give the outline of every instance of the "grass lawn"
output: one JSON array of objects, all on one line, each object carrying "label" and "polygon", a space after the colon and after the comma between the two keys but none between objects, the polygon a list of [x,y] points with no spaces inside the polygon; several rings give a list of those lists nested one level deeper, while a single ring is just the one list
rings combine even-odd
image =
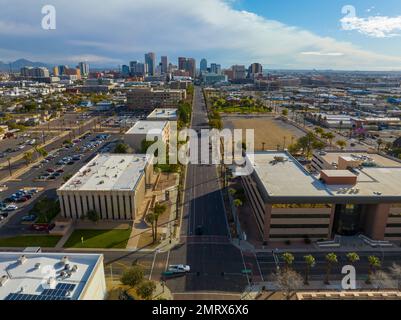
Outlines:
[{"label": "grass lawn", "polygon": [[[131,233],[131,229],[119,230],[75,230],[67,241],[64,247],[67,248],[115,248],[122,249],[126,248],[127,243],[129,239]],[[83,236],[84,242],[82,243],[81,239]]]},{"label": "grass lawn", "polygon": [[[141,234],[138,243],[137,248],[154,248],[158,246],[159,244],[159,242],[153,243],[153,237],[151,232],[146,232]],[[161,234],[159,232],[157,238],[159,239],[161,238]]]},{"label": "grass lawn", "polygon": [[0,247],[37,247],[51,248],[55,247],[58,242],[61,238],[60,236],[49,236],[45,235],[43,236],[21,236],[9,238],[4,238],[0,239]]}]

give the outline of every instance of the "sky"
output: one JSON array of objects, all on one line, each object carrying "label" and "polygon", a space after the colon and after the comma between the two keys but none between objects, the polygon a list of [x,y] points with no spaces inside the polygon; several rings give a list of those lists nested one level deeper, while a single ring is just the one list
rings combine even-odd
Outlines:
[{"label": "sky", "polygon": [[[176,64],[178,56],[195,57],[199,63],[201,58],[221,64],[225,67],[236,64],[262,63],[265,69],[323,69],[346,70],[401,70],[401,0],[376,1],[370,0],[197,0],[120,0],[107,1],[91,0],[0,0],[0,61],[7,62],[22,58],[54,64],[66,64],[73,65],[81,61],[86,61],[95,66],[119,66],[133,60],[143,61],[145,52],[156,52],[158,59],[163,55],[168,55],[171,61]],[[55,9],[55,29],[48,30],[42,29],[42,7],[51,3]]]}]

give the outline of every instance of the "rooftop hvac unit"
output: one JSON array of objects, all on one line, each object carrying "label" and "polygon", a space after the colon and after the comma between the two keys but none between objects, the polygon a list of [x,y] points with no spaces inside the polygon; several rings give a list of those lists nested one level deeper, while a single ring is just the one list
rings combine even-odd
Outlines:
[{"label": "rooftop hvac unit", "polygon": [[23,265],[27,260],[27,259],[25,255],[21,255],[23,256],[20,256],[18,260],[19,264]]},{"label": "rooftop hvac unit", "polygon": [[69,263],[69,259],[68,256],[64,256],[61,260],[61,263],[65,265]]},{"label": "rooftop hvac unit", "polygon": [[56,288],[57,282],[55,278],[54,277],[50,277],[47,281],[47,284],[49,288],[54,290]]},{"label": "rooftop hvac unit", "polygon": [[40,269],[41,265],[41,263],[36,263],[35,265],[35,269],[38,269],[36,270]]},{"label": "rooftop hvac unit", "polygon": [[3,287],[9,279],[10,278],[6,275],[3,275],[0,279],[0,287]]},{"label": "rooftop hvac unit", "polygon": [[77,272],[78,270],[78,265],[74,265],[72,269],[72,272]]}]

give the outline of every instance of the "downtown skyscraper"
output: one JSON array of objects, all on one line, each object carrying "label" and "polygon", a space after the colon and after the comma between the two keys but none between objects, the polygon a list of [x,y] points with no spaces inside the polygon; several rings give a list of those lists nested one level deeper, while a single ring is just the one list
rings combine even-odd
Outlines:
[{"label": "downtown skyscraper", "polygon": [[156,65],[156,55],[154,52],[150,52],[145,54],[145,71],[146,75],[154,76],[155,75]]}]

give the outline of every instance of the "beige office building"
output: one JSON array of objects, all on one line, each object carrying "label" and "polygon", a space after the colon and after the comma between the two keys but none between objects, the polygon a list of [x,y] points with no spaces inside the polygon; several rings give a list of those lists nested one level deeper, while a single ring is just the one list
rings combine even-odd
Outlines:
[{"label": "beige office building", "polygon": [[127,104],[130,109],[142,109],[165,108],[175,108],[179,102],[186,99],[186,90],[161,89],[147,88],[136,88],[127,92]]},{"label": "beige office building", "polygon": [[170,136],[170,121],[139,121],[125,133],[124,138],[125,143],[129,145],[135,152],[139,152],[142,148],[142,142],[147,139],[148,135],[155,139],[156,138],[166,144],[168,143]]},{"label": "beige office building", "polygon": [[[375,159],[375,166],[362,156],[359,161],[349,153],[336,154],[340,169],[324,168],[313,174],[309,172],[294,158],[289,153],[283,152],[269,151],[248,155],[248,163],[253,169],[252,173],[242,176],[243,185],[254,214],[261,237],[264,242],[292,240],[309,240],[331,239],[336,235],[352,236],[362,234],[374,240],[401,240],[401,167],[399,162],[377,155],[370,155],[369,159]],[[329,159],[328,163],[335,162]]]},{"label": "beige office building", "polygon": [[91,161],[85,166],[57,191],[60,202],[62,216],[66,218],[75,219],[79,219],[91,210],[95,210],[100,216],[102,220],[134,220],[144,199],[146,190],[146,185],[151,183],[151,176],[153,172],[152,157],[147,155],[129,154],[100,154]]}]

